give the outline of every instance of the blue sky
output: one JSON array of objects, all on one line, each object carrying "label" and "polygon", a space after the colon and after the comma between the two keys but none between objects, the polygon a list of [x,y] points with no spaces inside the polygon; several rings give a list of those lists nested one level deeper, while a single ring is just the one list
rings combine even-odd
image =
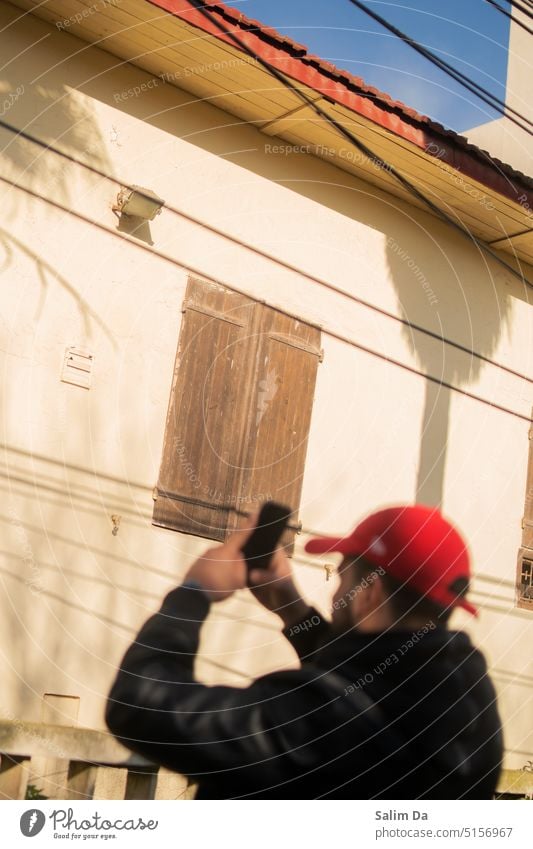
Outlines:
[{"label": "blue sky", "polygon": [[[311,52],[362,78],[368,83],[390,94],[415,109],[459,132],[498,117],[493,110],[377,24],[346,0],[229,0],[226,4],[240,9],[247,16],[260,20],[308,46]],[[500,98],[504,100],[510,20],[483,0],[365,0],[368,6]],[[510,10],[508,0],[499,0],[501,5]]]}]

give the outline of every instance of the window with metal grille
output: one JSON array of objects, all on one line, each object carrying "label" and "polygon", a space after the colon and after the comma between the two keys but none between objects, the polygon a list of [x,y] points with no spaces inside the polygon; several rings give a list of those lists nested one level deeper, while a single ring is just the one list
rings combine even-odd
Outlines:
[{"label": "window with metal grille", "polygon": [[518,592],[519,606],[533,610],[533,551],[529,551],[527,557],[523,551],[519,557],[518,568]]},{"label": "window with metal grille", "polygon": [[528,458],[526,480],[526,489],[524,509],[524,514],[522,520],[522,545],[518,553],[517,574],[517,605],[522,608],[533,610],[533,595],[532,574],[533,552],[533,426],[528,433],[529,439]]},{"label": "window with metal grille", "polygon": [[160,474],[154,496],[153,524],[167,528],[221,541],[237,523],[236,510],[246,511],[269,498],[289,505],[294,510],[292,525],[296,521],[301,492],[318,363],[321,359],[321,334],[318,328],[224,287],[190,277],[182,310],[183,314],[166,426]]}]

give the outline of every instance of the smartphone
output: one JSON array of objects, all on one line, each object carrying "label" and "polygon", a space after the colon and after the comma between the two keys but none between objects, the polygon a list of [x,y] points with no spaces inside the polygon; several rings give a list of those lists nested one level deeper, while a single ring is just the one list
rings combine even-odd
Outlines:
[{"label": "smartphone", "polygon": [[266,501],[260,511],[256,527],[242,548],[248,569],[267,569],[271,558],[280,540],[287,525],[292,512],[290,508],[286,506],[273,501]]}]

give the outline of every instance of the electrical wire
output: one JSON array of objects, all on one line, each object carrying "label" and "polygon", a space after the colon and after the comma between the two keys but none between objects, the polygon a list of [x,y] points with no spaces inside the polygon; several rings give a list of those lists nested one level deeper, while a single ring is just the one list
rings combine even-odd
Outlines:
[{"label": "electrical wire", "polygon": [[395,168],[376,154],[332,116],[327,113],[313,100],[307,96],[305,92],[295,87],[285,76],[269,63],[253,51],[232,32],[222,25],[219,20],[209,13],[200,0],[188,0],[197,10],[257,63],[266,69],[287,88],[295,94],[315,112],[337,130],[340,135],[347,139],[372,162],[395,178],[402,186],[435,214],[439,218],[460,233],[512,274],[528,287],[533,289],[533,284],[522,273],[515,270],[510,264],[506,262],[484,242],[476,237],[466,228],[442,210],[412,183]]},{"label": "electrical wire", "polygon": [[[326,289],[342,296],[349,300],[388,318],[428,337],[445,344],[523,380],[533,384],[533,379],[468,347],[408,320],[363,299],[319,277],[303,271],[297,267],[220,230],[181,210],[165,202],[165,209],[172,213],[268,260]],[[53,146],[33,136],[26,131],[21,130],[0,119],[0,126],[29,142],[34,144],[69,161],[110,182],[135,192],[147,200],[151,199],[148,195],[144,195],[139,188],[135,188],[119,178],[110,175],[98,167],[78,159],[72,155]]]},{"label": "electrical wire", "polygon": [[521,2],[517,2],[517,0],[508,0],[511,6],[524,14],[532,19],[533,19],[533,3],[529,0],[521,0]]},{"label": "electrical wire", "polygon": [[530,28],[524,23],[518,19],[511,13],[499,5],[499,3],[494,0],[485,0],[488,4],[492,6],[509,19],[515,23],[531,35],[533,35],[533,29]]},{"label": "electrical wire", "polygon": [[[235,292],[250,297],[248,293],[230,284],[224,283],[199,269],[179,261],[170,255],[164,252],[128,237],[87,216],[37,192],[14,181],[7,177],[0,175],[0,181],[27,194],[35,199],[46,203],[58,210],[75,218],[127,243],[135,246],[151,255],[156,256],[193,275],[197,275],[210,282],[225,286]],[[528,416],[477,395],[399,361],[394,358],[363,345],[336,331],[321,325],[320,330],[326,335],[383,361],[396,366],[407,372],[423,378],[443,388],[448,389],[485,405],[491,408],[512,416],[531,424],[533,420]],[[283,310],[284,314],[300,322],[307,321],[305,317]],[[279,311],[280,307],[262,300],[266,306]],[[309,322],[316,326],[314,321]]]},{"label": "electrical wire", "polygon": [[[360,0],[347,0],[353,5],[393,34],[441,70],[492,108],[496,109],[525,132],[533,136],[533,121],[522,114],[479,84],[474,82],[447,62],[406,34],[380,15],[369,8]],[[528,126],[524,126],[523,122]]]}]

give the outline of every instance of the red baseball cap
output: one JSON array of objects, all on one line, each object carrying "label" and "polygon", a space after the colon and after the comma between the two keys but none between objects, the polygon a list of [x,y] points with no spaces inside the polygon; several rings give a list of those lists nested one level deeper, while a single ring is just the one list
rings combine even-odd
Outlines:
[{"label": "red baseball cap", "polygon": [[437,508],[420,505],[404,505],[392,507],[375,512],[363,520],[350,535],[342,538],[316,538],[308,541],[304,550],[314,554],[337,552],[347,555],[362,556],[373,565],[380,566],[393,578],[444,608],[459,606],[474,615],[478,615],[477,608],[464,598],[470,578],[470,561],[466,543],[456,529],[445,519]]}]

